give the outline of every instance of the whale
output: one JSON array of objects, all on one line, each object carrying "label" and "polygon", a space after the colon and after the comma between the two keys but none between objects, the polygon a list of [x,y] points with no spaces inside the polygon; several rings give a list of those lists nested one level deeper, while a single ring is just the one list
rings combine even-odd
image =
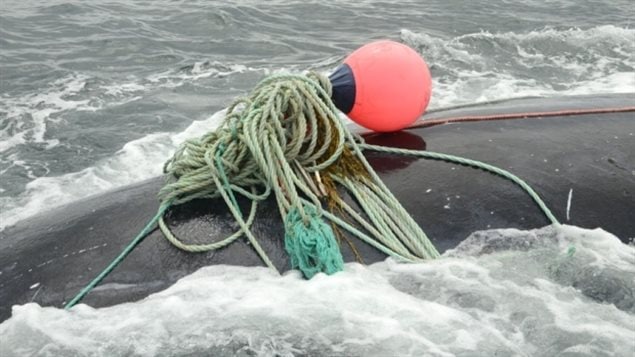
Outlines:
[{"label": "whale", "polygon": [[[366,142],[377,145],[446,153],[483,161],[509,171],[522,178],[537,192],[561,223],[588,228],[600,227],[629,244],[635,236],[635,146],[635,95],[629,93],[576,96],[519,98],[493,102],[486,102],[430,111],[410,128],[398,132],[364,135]],[[155,214],[159,206],[158,193],[166,178],[157,177],[83,199],[30,217],[0,231],[0,322],[10,318],[12,306],[33,302],[46,306],[62,307],[108,265]],[[475,231],[500,228],[534,229],[551,224],[531,198],[515,184],[489,172],[447,162],[369,151],[364,154],[382,180],[425,232],[441,253],[454,248]],[[173,285],[179,279],[209,265],[263,266],[262,260],[246,239],[240,239],[221,249],[202,253],[187,253],[172,246],[155,228],[111,274],[86,296],[82,302],[93,307],[103,307],[138,300]],[[189,242],[204,243],[221,240],[239,228],[222,199],[200,199],[170,208],[164,219],[174,234]],[[274,198],[261,203],[252,228],[254,234],[277,269],[282,272],[292,268],[284,246],[284,229]],[[353,236],[347,236],[357,253],[347,244],[340,244],[344,261],[370,264],[387,259],[386,255]],[[243,212],[250,206],[248,201],[238,199]]]}]

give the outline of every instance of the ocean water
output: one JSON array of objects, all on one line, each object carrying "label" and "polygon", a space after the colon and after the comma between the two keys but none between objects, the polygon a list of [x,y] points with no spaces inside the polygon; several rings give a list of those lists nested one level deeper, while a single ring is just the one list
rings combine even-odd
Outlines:
[{"label": "ocean water", "polygon": [[168,289],[138,302],[97,309],[82,305],[75,306],[72,312],[30,304],[13,307],[13,317],[0,325],[0,355],[5,356],[311,356],[444,356],[632,356],[635,348],[635,263],[635,249],[602,230],[587,230],[564,225],[561,229],[546,228],[530,231],[507,229],[475,233],[441,259],[424,264],[399,264],[389,260],[366,267],[358,264],[346,264],[345,271],[331,276],[320,274],[307,282],[295,271],[280,277],[265,268],[210,266],[184,278]]},{"label": "ocean water", "polygon": [[[369,41],[387,38],[413,46],[427,61],[434,81],[430,109],[511,97],[635,92],[635,5],[632,0],[466,1],[257,1],[63,1],[3,0],[0,4],[0,229],[53,207],[160,174],[162,164],[181,141],[213,129],[232,99],[249,91],[265,75],[280,71],[332,71],[349,52]],[[561,231],[494,231],[478,234],[444,259],[428,265],[404,266],[387,261],[367,268],[349,264],[344,274],[305,282],[292,273],[280,279],[261,269],[209,267],[185,279],[169,290],[137,303],[96,310],[81,305],[71,313],[30,304],[15,308],[13,318],[0,326],[0,355],[199,355],[211,350],[210,355],[393,355],[626,356],[635,354],[635,331],[633,274],[635,259],[632,246],[625,246],[607,233],[569,227]],[[488,250],[483,248],[497,237],[526,243]],[[567,253],[571,245],[578,248],[571,258]],[[523,248],[532,239],[543,243]]]},{"label": "ocean water", "polygon": [[635,92],[635,7],[631,0],[479,1],[403,1],[393,4],[386,1],[240,1],[234,4],[218,1],[120,1],[116,2],[5,0],[0,3],[0,229],[36,213],[79,198],[160,174],[161,164],[183,139],[211,130],[218,119],[211,119],[237,96],[247,93],[266,74],[278,71],[318,70],[329,74],[349,52],[369,41],[386,38],[406,43],[421,53],[430,66],[434,87],[429,109],[521,96]]}]

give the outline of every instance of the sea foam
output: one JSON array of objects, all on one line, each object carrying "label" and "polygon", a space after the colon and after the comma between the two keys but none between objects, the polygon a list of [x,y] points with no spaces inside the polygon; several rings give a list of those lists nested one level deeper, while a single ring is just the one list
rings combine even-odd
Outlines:
[{"label": "sea foam", "polygon": [[635,348],[634,295],[635,248],[623,244],[614,236],[600,229],[592,230],[565,226],[527,231],[509,229],[476,232],[455,249],[446,253],[441,259],[420,264],[400,264],[390,260],[366,267],[355,263],[347,264],[343,272],[328,276],[321,274],[306,282],[296,271],[279,276],[266,269],[229,266],[206,267],[182,279],[170,288],[139,301],[98,309],[80,304],[70,311],[31,304],[13,307],[13,317],[0,325],[0,354],[4,356],[33,355],[151,356],[155,355],[276,356],[470,356],[493,355],[501,356],[550,355],[583,356],[626,356]]}]

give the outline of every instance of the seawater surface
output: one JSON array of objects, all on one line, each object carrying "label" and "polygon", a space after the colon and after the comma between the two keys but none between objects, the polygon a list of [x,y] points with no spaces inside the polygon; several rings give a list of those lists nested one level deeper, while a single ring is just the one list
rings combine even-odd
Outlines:
[{"label": "seawater surface", "polygon": [[366,267],[358,264],[347,264],[344,271],[331,276],[320,274],[307,282],[295,271],[280,277],[265,268],[214,266],[204,268],[181,280],[168,289],[137,302],[97,309],[81,304],[69,311],[32,304],[14,307],[12,318],[0,325],[0,356],[159,356],[400,356],[631,356],[635,347],[635,249],[605,231],[564,226],[528,231],[509,229],[476,232],[455,249],[445,253],[441,259],[421,264],[399,264],[389,260]]},{"label": "seawater surface", "polygon": [[246,94],[261,79],[271,72],[315,70],[329,74],[349,52],[369,41],[385,38],[403,42],[415,48],[429,63],[434,85],[430,109],[512,97],[565,95],[616,92],[635,93],[635,6],[630,0],[478,1],[358,1],[242,1],[231,3],[220,1],[26,1],[5,0],[0,3],[0,203],[0,229],[39,212],[84,197],[159,174],[164,161],[183,139],[211,130],[217,121],[209,118],[229,105],[235,97]]},{"label": "seawater surface", "polygon": [[[160,174],[162,164],[182,141],[213,129],[223,117],[223,110],[235,97],[246,94],[265,75],[281,71],[332,71],[349,52],[369,41],[386,38],[400,41],[416,49],[428,62],[433,78],[432,109],[484,101],[527,96],[550,96],[620,92],[635,94],[635,5],[631,0],[475,1],[267,1],[63,1],[3,0],[0,6],[0,229],[53,207]],[[501,230],[477,232],[440,260],[418,265],[401,265],[390,260],[367,267],[348,263],[344,272],[304,281],[293,271],[280,278],[265,269],[219,266],[204,268],[164,291],[137,302],[96,309],[81,304],[71,311],[29,304],[14,307],[12,319],[0,324],[0,356],[156,356],[254,356],[632,356],[635,352],[635,249],[604,231],[565,226],[531,231]]]}]

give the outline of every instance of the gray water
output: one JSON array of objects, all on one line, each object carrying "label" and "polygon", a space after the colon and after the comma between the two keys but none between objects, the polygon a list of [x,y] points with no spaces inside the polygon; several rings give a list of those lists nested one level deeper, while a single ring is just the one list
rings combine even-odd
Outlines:
[{"label": "gray water", "polygon": [[44,209],[158,174],[161,164],[185,135],[175,138],[195,121],[204,120],[228,105],[235,96],[248,92],[265,74],[280,70],[299,71],[311,69],[329,73],[350,51],[372,40],[386,38],[403,42],[417,49],[430,65],[434,86],[430,109],[493,99],[533,95],[586,94],[609,92],[635,92],[635,6],[632,1],[445,1],[405,1],[394,3],[383,1],[239,1],[234,4],[218,1],[27,1],[2,0],[0,11],[0,229]]},{"label": "gray water", "polygon": [[[307,282],[297,271],[278,276],[267,269],[230,266],[209,266],[182,279],[173,286],[138,302],[97,309],[81,304],[69,311],[30,303],[13,307],[13,317],[0,325],[0,355],[4,357],[23,356],[276,356],[362,357],[423,356],[448,357],[496,356],[631,357],[635,349],[635,250],[607,232],[564,226],[559,229],[547,228],[531,231],[507,229],[476,233],[440,259],[423,264],[399,264],[390,260],[366,267],[359,264],[346,264],[344,271],[330,276],[319,274]],[[98,288],[116,290],[118,284],[106,284]]]},{"label": "gray water", "polygon": [[[180,142],[214,128],[231,99],[249,90],[269,72],[315,70],[328,73],[350,52],[371,40],[389,38],[412,46],[428,61],[433,79],[432,109],[503,98],[623,92],[635,94],[635,8],[633,1],[530,1],[341,1],[240,1],[233,4],[217,1],[4,1],[0,2],[0,229],[52,207],[159,174],[161,166]],[[195,355],[446,356],[627,356],[635,354],[635,282],[635,249],[603,231],[564,227],[560,232],[547,229],[535,231],[500,230],[476,233],[454,252],[431,264],[402,266],[389,261],[368,267],[349,263],[341,274],[304,281],[294,272],[279,278],[260,268],[209,267],[140,302],[99,309],[80,305],[71,312],[30,304],[14,307],[13,318],[0,325],[0,355],[97,355],[110,356]],[[577,247],[576,255],[568,256],[571,246]]]}]

